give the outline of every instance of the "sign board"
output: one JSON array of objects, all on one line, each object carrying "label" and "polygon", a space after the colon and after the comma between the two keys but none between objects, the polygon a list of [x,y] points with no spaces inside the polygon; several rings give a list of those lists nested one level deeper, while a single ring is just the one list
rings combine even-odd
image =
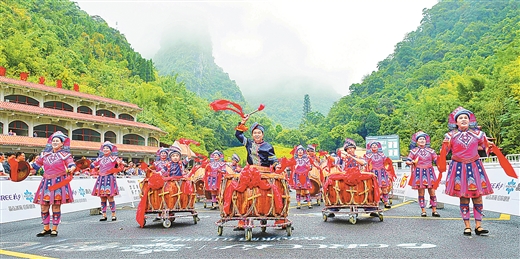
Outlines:
[{"label": "sign board", "polygon": [[[395,161],[400,159],[401,161],[399,136],[397,135],[386,135],[384,136],[367,136],[366,138],[366,142],[367,144],[373,141],[381,142],[382,147],[384,155]],[[368,151],[369,147],[367,147]]]}]

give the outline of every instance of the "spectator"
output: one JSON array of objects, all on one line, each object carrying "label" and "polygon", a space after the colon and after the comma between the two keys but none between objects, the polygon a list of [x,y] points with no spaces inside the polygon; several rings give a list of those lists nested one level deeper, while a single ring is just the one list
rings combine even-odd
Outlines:
[{"label": "spectator", "polygon": [[13,153],[5,153],[4,157],[4,161],[2,162],[4,171],[5,174],[10,175],[11,169],[10,171],[10,166],[8,162],[8,161],[11,157],[15,157],[15,154]]},{"label": "spectator", "polygon": [[0,176],[8,176],[7,172],[6,174],[3,166],[4,160],[5,162],[5,157],[4,153],[0,152]]}]

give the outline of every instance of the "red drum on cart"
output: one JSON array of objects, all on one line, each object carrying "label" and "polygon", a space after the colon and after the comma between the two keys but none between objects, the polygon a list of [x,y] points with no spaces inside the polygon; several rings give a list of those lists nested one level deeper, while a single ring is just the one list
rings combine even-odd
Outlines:
[{"label": "red drum on cart", "polygon": [[244,181],[244,175],[238,174],[228,174],[223,177],[219,202],[222,202],[221,207],[221,217],[287,217],[289,209],[290,198],[288,185],[284,175],[273,173],[261,173],[256,180],[248,180],[247,184]]}]

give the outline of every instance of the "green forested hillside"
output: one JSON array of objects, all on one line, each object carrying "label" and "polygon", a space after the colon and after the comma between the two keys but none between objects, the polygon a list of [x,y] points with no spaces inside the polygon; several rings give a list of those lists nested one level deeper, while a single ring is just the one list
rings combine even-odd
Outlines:
[{"label": "green forested hillside", "polygon": [[[441,1],[429,10],[425,10],[421,25],[396,45],[394,53],[378,63],[378,69],[365,77],[362,83],[350,86],[351,94],[342,98],[334,104],[328,113],[320,112],[316,105],[320,100],[308,92],[313,110],[307,113],[297,129],[288,129],[274,123],[266,117],[267,110],[274,108],[266,104],[264,112],[255,114],[253,118],[266,125],[267,140],[275,144],[289,147],[293,145],[315,143],[322,149],[333,150],[341,145],[345,137],[353,138],[362,146],[366,136],[396,134],[401,137],[401,154],[405,156],[411,134],[421,129],[432,135],[432,146],[437,150],[447,129],[447,116],[459,105],[474,111],[482,128],[507,153],[520,152],[520,47],[520,1],[477,1],[459,0],[454,1]],[[47,85],[54,85],[55,79],[63,79],[64,87],[69,89],[77,82],[81,91],[137,104],[144,109],[137,119],[161,128],[170,134],[160,140],[167,144],[180,137],[198,140],[202,145],[196,148],[197,152],[204,153],[239,145],[234,138],[234,128],[239,119],[237,115],[226,112],[215,113],[209,109],[207,100],[187,89],[183,81],[196,79],[207,85],[225,85],[229,78],[220,68],[208,65],[213,62],[210,54],[204,61],[211,73],[206,78],[189,69],[178,71],[177,76],[160,76],[150,60],[143,59],[118,31],[109,27],[101,17],[91,17],[72,2],[61,0],[28,0],[24,1],[2,0],[0,6],[0,65],[7,68],[8,76],[15,78],[22,72],[30,72],[29,81],[36,82],[40,76],[45,76]],[[193,54],[202,52],[185,47],[171,52],[175,60],[186,67],[196,64]],[[303,114],[303,92],[294,111],[287,116]],[[269,97],[278,102],[285,101],[279,96],[273,95]],[[237,93],[228,99],[240,98]],[[216,91],[214,96],[225,95]],[[229,89],[237,85],[232,83]]]},{"label": "green forested hillside", "polygon": [[378,63],[378,70],[370,74],[359,84],[355,84],[350,87],[352,94],[344,97],[332,107],[326,119],[320,126],[320,140],[333,139],[335,143],[326,143],[331,147],[339,145],[343,137],[351,137],[363,143],[366,136],[375,135],[398,134],[401,138],[401,153],[406,155],[410,137],[417,130],[424,130],[432,136],[432,147],[439,149],[444,134],[447,130],[447,120],[449,113],[457,107],[462,106],[475,112],[479,123],[488,136],[496,139],[496,143],[508,153],[520,151],[520,127],[518,123],[520,115],[520,1],[475,1],[459,0],[457,1],[441,1],[429,10],[425,10],[423,19],[419,28],[406,36],[403,41],[397,44],[394,52],[385,59]]},{"label": "green forested hillside", "polygon": [[203,153],[233,145],[237,145],[233,129],[239,119],[228,113],[216,113],[210,110],[207,101],[187,90],[183,83],[170,76],[158,76],[151,60],[147,60],[132,49],[125,37],[116,30],[109,27],[103,19],[97,16],[91,17],[72,2],[63,0],[27,0],[23,1],[3,0],[0,6],[0,66],[7,67],[7,76],[17,78],[20,72],[29,72],[28,81],[37,82],[40,76],[45,76],[47,85],[54,86],[57,79],[62,79],[64,88],[71,89],[74,83],[79,83],[80,91],[137,104],[144,109],[138,116],[136,120],[154,125],[169,133],[161,141],[169,145],[177,138],[190,138],[200,142],[202,146],[194,148],[198,152]]}]

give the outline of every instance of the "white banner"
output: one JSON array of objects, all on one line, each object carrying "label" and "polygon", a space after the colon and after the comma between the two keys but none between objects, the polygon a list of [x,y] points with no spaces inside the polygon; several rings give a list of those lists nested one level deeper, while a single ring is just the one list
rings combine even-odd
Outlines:
[{"label": "white banner", "polygon": [[[502,168],[497,164],[484,164],[485,169],[494,190],[494,194],[488,195],[483,197],[484,210],[520,216],[520,184],[518,179],[512,178],[507,176]],[[408,184],[410,173],[410,168],[400,169],[396,171],[397,180],[394,182],[393,189],[393,194],[395,195],[407,197],[416,200],[418,195],[417,190],[413,190]],[[442,173],[444,178],[436,192],[438,202],[459,206],[460,202],[459,198],[446,195],[445,192],[445,181],[446,173]],[[517,175],[520,175],[520,165],[515,163],[513,165]],[[426,192],[425,199],[427,202],[430,198]]]},{"label": "white banner", "polygon": [[[40,217],[40,205],[32,203],[34,198],[34,193],[37,189],[41,181],[41,177],[29,177],[21,182],[13,182],[4,178],[0,178],[0,223],[10,222]],[[63,213],[85,210],[100,207],[100,198],[96,196],[91,195],[92,189],[95,184],[96,178],[74,178],[71,182],[71,187],[73,191],[74,198],[74,202],[70,204],[64,204],[61,208]],[[143,178],[117,178],[118,185],[120,194],[115,197],[116,204],[135,202],[140,202],[139,191],[139,182]]]}]

